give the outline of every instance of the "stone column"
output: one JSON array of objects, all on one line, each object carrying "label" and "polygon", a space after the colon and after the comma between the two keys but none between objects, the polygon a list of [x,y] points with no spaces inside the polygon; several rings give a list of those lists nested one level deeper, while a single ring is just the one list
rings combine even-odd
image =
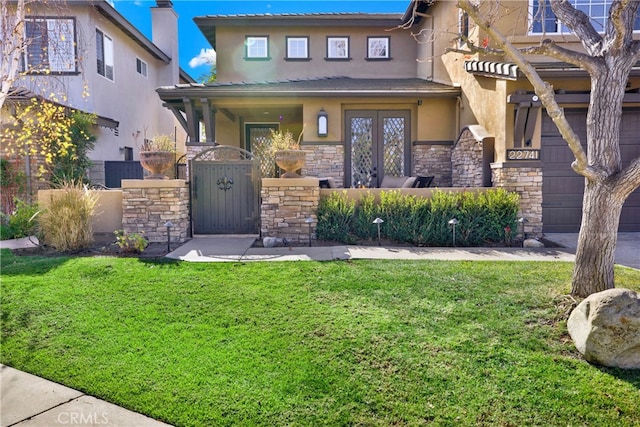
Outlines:
[{"label": "stone column", "polygon": [[170,230],[171,241],[175,243],[184,243],[190,235],[189,210],[189,188],[186,180],[122,180],[122,225],[125,233],[138,233],[143,232],[144,236],[151,242],[167,242],[167,229],[165,225],[169,220],[173,225]]},{"label": "stone column", "polygon": [[261,197],[262,201],[261,210],[261,236],[267,237],[285,238],[293,242],[309,242],[309,224],[304,221],[310,217],[314,220],[311,226],[313,239],[315,235],[315,228],[317,224],[317,213],[320,197],[319,180],[315,178],[264,178],[262,182]]},{"label": "stone column", "polygon": [[493,186],[516,192],[520,195],[520,214],[528,220],[524,228],[525,234],[535,236],[541,236],[543,227],[542,208],[542,182],[543,178],[542,173],[542,167],[540,162],[514,163],[495,163],[491,164]]}]

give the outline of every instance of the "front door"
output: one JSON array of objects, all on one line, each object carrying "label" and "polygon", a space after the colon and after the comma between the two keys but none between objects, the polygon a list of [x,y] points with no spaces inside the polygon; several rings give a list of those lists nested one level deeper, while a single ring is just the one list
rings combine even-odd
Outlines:
[{"label": "front door", "polygon": [[262,177],[268,178],[272,177],[276,177],[276,169],[275,160],[270,152],[268,142],[271,136],[271,131],[279,131],[279,124],[263,123],[253,123],[251,124],[245,124],[245,142],[246,150],[250,152],[260,160],[260,166]]},{"label": "front door", "polygon": [[345,167],[346,187],[364,187],[377,188],[385,175],[399,176],[410,175],[411,156],[410,135],[410,110],[353,110],[345,112],[345,134],[346,146]]}]

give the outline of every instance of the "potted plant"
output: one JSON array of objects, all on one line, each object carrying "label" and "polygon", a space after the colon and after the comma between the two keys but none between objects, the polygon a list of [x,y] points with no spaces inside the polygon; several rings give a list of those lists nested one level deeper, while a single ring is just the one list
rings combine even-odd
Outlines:
[{"label": "potted plant", "polygon": [[157,135],[149,139],[145,139],[142,145],[139,153],[140,157],[140,161],[143,168],[150,172],[150,175],[146,176],[145,179],[169,179],[164,174],[175,162],[175,155],[176,151],[174,141],[167,135]]},{"label": "potted plant", "polygon": [[293,134],[289,131],[277,131],[271,130],[270,145],[270,149],[274,154],[276,164],[284,171],[280,178],[296,178],[301,176],[296,171],[303,167],[306,157],[306,153],[300,149],[300,140],[304,131],[304,127],[296,141],[293,137]]}]

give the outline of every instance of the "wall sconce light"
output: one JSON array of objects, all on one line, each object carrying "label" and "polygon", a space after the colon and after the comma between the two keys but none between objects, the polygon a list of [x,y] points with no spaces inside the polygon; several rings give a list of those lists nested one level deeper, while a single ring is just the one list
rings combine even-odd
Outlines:
[{"label": "wall sconce light", "polygon": [[328,135],[328,116],[324,108],[321,108],[321,109],[318,114],[317,119],[317,128],[318,136],[325,137]]}]

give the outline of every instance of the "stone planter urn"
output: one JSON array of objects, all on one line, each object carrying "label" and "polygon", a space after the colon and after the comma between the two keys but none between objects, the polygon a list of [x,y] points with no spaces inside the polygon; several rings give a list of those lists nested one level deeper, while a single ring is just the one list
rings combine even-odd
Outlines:
[{"label": "stone planter urn", "polygon": [[141,166],[146,170],[150,172],[150,175],[146,176],[145,179],[170,179],[163,173],[174,165],[175,161],[175,153],[166,151],[142,151],[139,153]]},{"label": "stone planter urn", "polygon": [[289,150],[279,150],[275,152],[275,162],[281,169],[285,171],[281,176],[281,178],[297,178],[302,177],[296,171],[300,169],[305,165],[306,155],[305,151],[291,149]]}]

